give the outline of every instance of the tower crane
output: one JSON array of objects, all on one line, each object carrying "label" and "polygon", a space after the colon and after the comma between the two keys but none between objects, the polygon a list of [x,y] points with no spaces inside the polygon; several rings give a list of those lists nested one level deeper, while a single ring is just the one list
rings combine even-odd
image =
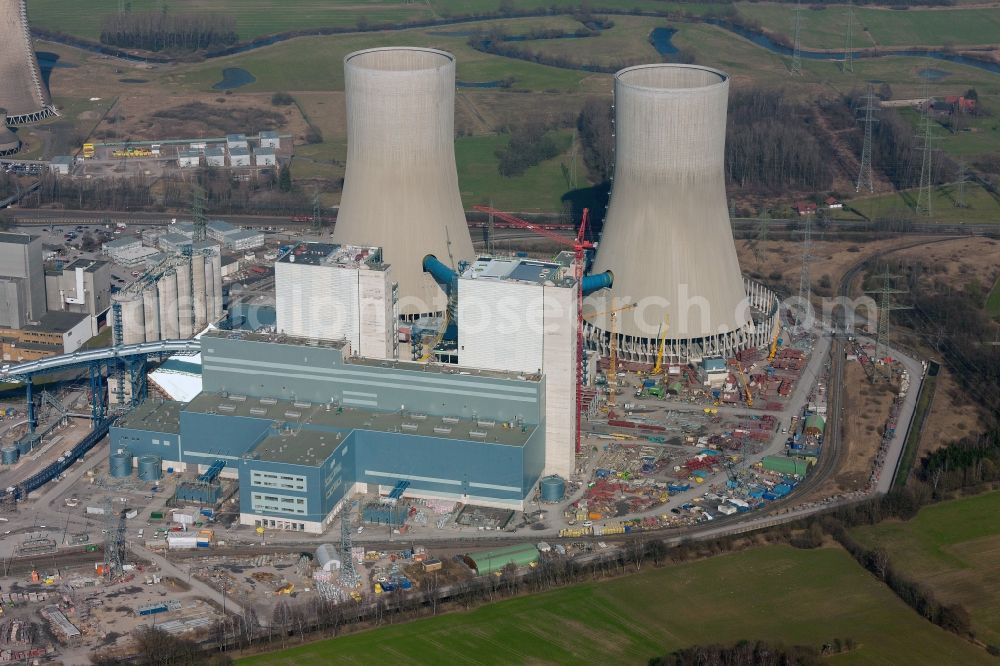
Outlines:
[{"label": "tower crane", "polygon": [[576,280],[577,304],[576,392],[576,415],[575,451],[579,455],[581,448],[582,399],[583,365],[583,276],[587,251],[596,248],[596,244],[585,239],[589,210],[584,208],[579,229],[576,238],[572,240],[515,216],[498,210],[489,206],[475,205],[474,209],[496,217],[517,227],[525,229],[572,248],[574,252],[574,276]]},{"label": "tower crane", "polygon": [[597,316],[604,315],[608,315],[610,320],[609,370],[607,379],[608,385],[608,403],[609,415],[616,405],[617,383],[617,344],[616,340],[617,332],[617,313],[635,308],[637,304],[628,304],[621,307],[615,308],[601,312],[593,313],[581,319],[590,319]]},{"label": "tower crane", "polygon": [[661,374],[663,371],[663,365],[662,365],[665,349],[666,336],[669,329],[669,314],[667,314],[660,329],[660,333],[658,336],[659,342],[655,365],[650,374],[655,375]]}]

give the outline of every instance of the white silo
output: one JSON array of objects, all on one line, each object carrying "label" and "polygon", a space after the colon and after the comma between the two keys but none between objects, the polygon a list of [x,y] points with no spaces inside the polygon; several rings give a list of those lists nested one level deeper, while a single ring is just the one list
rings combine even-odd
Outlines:
[{"label": "white silo", "polygon": [[179,323],[177,293],[177,281],[176,274],[172,269],[163,274],[157,282],[161,339],[170,340],[179,338]]},{"label": "white silo", "polygon": [[175,271],[177,282],[178,304],[178,320],[179,338],[190,338],[193,334],[194,318],[192,292],[192,278],[190,265],[187,261],[176,264]]},{"label": "white silo", "polygon": [[354,52],[344,58],[347,108],[348,152],[343,194],[333,237],[335,243],[380,246],[399,284],[399,313],[407,315],[444,311],[447,301],[445,294],[421,264],[428,253],[455,269],[459,261],[473,259],[474,253],[458,187],[454,150],[455,60],[453,54],[431,49],[408,47],[386,47]]},{"label": "white silo", "polygon": [[211,255],[206,255],[205,260],[206,305],[206,315],[207,321],[212,322],[216,321],[214,316],[216,305],[216,299],[214,286],[215,280],[215,275],[214,264]]},{"label": "white silo", "polygon": [[[600,312],[636,303],[637,307],[617,314],[618,352],[621,359],[651,363],[656,354],[658,335],[667,317],[667,356],[692,360],[708,354],[730,354],[746,345],[753,327],[730,225],[724,179],[724,157],[729,76],[720,71],[693,65],[654,64],[621,69],[615,76],[615,162],[610,203],[592,272],[613,271],[613,286],[588,296],[584,311]],[[592,317],[588,337],[604,353],[611,341],[609,315]]]},{"label": "white silo", "polygon": [[145,321],[145,333],[147,342],[152,342],[160,339],[159,300],[156,286],[151,284],[142,291],[143,308]]},{"label": "white silo", "polygon": [[134,292],[126,292],[114,295],[114,302],[120,307],[122,331],[122,344],[133,344],[145,342],[144,317],[142,295]]},{"label": "white silo", "polygon": [[[221,255],[216,252],[206,259],[206,266],[211,262],[212,270],[212,277],[211,288],[213,308],[209,317],[210,321],[214,323],[221,319],[223,314],[223,299],[222,282]],[[207,282],[207,270],[206,272],[206,284]]]},{"label": "white silo", "polygon": [[206,257],[201,254],[194,254],[191,258],[191,267],[192,281],[194,328],[196,332],[200,332],[205,328],[207,321],[207,313],[206,306],[207,302],[206,279],[205,265],[206,263]]}]

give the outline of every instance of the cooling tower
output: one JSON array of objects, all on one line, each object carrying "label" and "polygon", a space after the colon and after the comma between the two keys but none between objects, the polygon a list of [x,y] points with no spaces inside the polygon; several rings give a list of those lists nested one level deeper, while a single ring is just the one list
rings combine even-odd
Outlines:
[{"label": "cooling tower", "polygon": [[454,153],[455,59],[450,53],[424,48],[393,47],[358,51],[345,57],[345,81],[347,105],[348,155],[342,199],[333,236],[334,242],[383,247],[384,259],[390,264],[399,286],[399,313],[407,315],[444,311],[447,299],[439,285],[422,268],[422,260],[429,253],[454,269],[460,260],[473,259],[473,248],[460,197]]},{"label": "cooling tower", "polygon": [[26,10],[26,0],[0,0],[0,107],[6,110],[8,124],[15,125],[39,121],[55,113],[41,75],[30,34]]},{"label": "cooling tower", "polygon": [[[618,349],[624,359],[648,362],[656,355],[656,340],[665,317],[670,317],[667,335],[669,356],[685,358],[728,352],[745,345],[752,323],[730,225],[724,179],[724,155],[729,76],[713,69],[689,65],[654,64],[623,69],[615,75],[615,160],[612,190],[603,232],[592,272],[613,271],[613,286],[587,297],[586,310],[600,312],[634,303],[638,307],[617,314]],[[610,340],[608,315],[592,317],[589,339],[605,352]]]},{"label": "cooling tower", "polygon": [[20,150],[20,141],[16,135],[7,127],[7,115],[0,108],[0,156],[6,156],[14,154]]}]

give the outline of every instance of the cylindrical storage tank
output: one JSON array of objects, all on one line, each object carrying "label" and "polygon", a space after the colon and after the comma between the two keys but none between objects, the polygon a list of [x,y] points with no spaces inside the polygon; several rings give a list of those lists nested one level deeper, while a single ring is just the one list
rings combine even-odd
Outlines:
[{"label": "cylindrical storage tank", "polygon": [[132,457],[130,453],[126,452],[118,452],[110,454],[109,459],[109,470],[111,477],[118,478],[123,478],[131,476],[132,470]]},{"label": "cylindrical storage tank", "polygon": [[448,298],[436,281],[422,270],[422,259],[429,254],[452,266],[475,257],[459,191],[454,151],[455,57],[450,53],[426,48],[390,47],[364,50],[347,55],[344,62],[347,111],[348,151],[344,184],[333,242],[380,246],[399,286],[399,313],[406,315],[445,311]]},{"label": "cylindrical storage tank", "polygon": [[205,257],[205,273],[206,297],[206,316],[207,322],[215,322],[214,314],[217,300],[215,295],[214,284],[215,282],[213,257],[210,255]]},{"label": "cylindrical storage tank", "polygon": [[145,455],[138,458],[138,478],[145,481],[158,481],[162,476],[162,460],[159,456],[151,455]]},{"label": "cylindrical storage tank", "polygon": [[[212,264],[212,291],[214,308],[209,318],[212,322],[216,322],[222,318],[223,312],[223,295],[222,288],[221,255],[218,253],[213,253],[206,262]],[[207,281],[207,271],[206,273],[206,283]]]},{"label": "cylindrical storage tank", "polygon": [[159,300],[156,285],[149,285],[142,293],[144,315],[145,317],[145,333],[147,342],[154,342],[160,339]]},{"label": "cylindrical storage tank", "polygon": [[176,273],[172,270],[163,274],[157,283],[157,288],[159,303],[159,312],[161,339],[167,340],[179,338],[179,327]]},{"label": "cylindrical storage tank", "polygon": [[[122,333],[122,343],[127,344],[137,344],[145,341],[145,321],[142,296],[140,293],[115,294],[114,301],[120,305]],[[111,315],[114,316],[114,310]]]},{"label": "cylindrical storage tank", "polygon": [[550,475],[541,479],[540,484],[541,501],[554,503],[562,501],[565,495],[565,481],[560,477],[556,475]]},{"label": "cylindrical storage tank", "polygon": [[205,328],[207,321],[207,314],[206,305],[207,301],[206,272],[206,257],[201,254],[194,254],[191,258],[192,290],[193,300],[192,304],[193,308],[193,317],[195,333],[199,333]]},{"label": "cylindrical storage tank", "polygon": [[0,449],[0,462],[5,465],[13,465],[19,460],[19,449],[15,446],[7,446]]},{"label": "cylindrical storage tank", "polygon": [[179,336],[181,338],[190,338],[193,334],[192,284],[192,279],[190,266],[186,263],[176,267],[175,272],[177,281]]},{"label": "cylindrical storage tank", "polygon": [[[715,340],[739,335],[752,324],[730,224],[724,178],[724,158],[729,76],[717,70],[693,65],[659,64],[626,68],[615,74],[615,162],[610,201],[592,273],[613,272],[613,285],[588,296],[585,308],[602,312],[634,303],[638,307],[617,313],[618,347],[628,360],[630,350],[642,348],[655,351],[661,326],[668,341],[709,349]],[[609,313],[590,319],[596,330],[610,332]]]}]

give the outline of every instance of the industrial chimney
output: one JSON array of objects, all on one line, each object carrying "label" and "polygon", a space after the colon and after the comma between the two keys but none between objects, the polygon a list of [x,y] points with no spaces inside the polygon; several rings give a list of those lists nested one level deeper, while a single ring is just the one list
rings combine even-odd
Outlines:
[{"label": "industrial chimney", "polygon": [[445,311],[448,302],[444,291],[422,267],[423,258],[430,254],[455,270],[459,261],[473,259],[474,252],[458,189],[454,149],[455,58],[447,52],[423,48],[391,47],[358,51],[345,56],[345,82],[347,105],[348,153],[343,194],[333,238],[336,243],[382,246],[384,260],[390,264],[399,286],[399,314],[408,316]]},{"label": "industrial chimney", "polygon": [[7,112],[7,125],[18,125],[40,121],[56,113],[42,78],[31,39],[26,10],[26,0],[0,0],[0,107]]},{"label": "industrial chimney", "polygon": [[[601,312],[633,304],[637,307],[617,313],[616,332],[619,358],[648,363],[656,357],[658,334],[666,329],[666,356],[686,360],[717,354],[728,355],[746,346],[753,326],[730,225],[724,181],[724,155],[729,77],[721,71],[693,65],[657,64],[626,68],[615,74],[615,162],[611,196],[603,232],[592,272],[613,271],[613,286],[588,297],[584,311]],[[589,341],[605,353],[611,343],[610,314],[590,318]]]}]

